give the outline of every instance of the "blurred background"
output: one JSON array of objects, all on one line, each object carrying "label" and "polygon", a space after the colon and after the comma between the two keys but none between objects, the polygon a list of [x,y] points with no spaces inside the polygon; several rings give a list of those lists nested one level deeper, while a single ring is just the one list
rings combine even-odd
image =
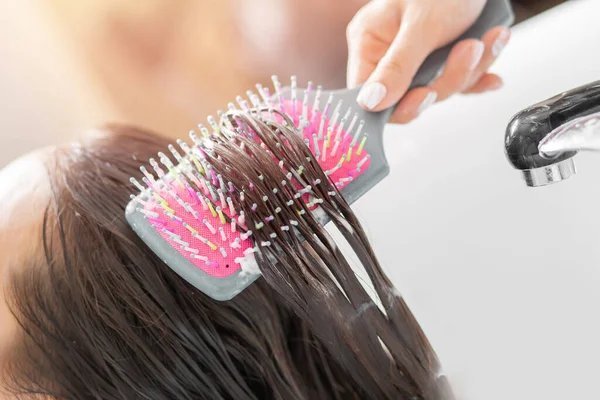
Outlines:
[{"label": "blurred background", "polygon": [[[146,127],[168,136],[181,137],[198,123],[258,82],[268,83],[271,73],[286,77],[295,73],[302,83],[309,79],[331,88],[345,86],[346,52],[345,28],[355,12],[369,0],[155,0],[134,1],[112,0],[1,0],[0,5],[0,55],[2,62],[0,81],[0,167],[24,152],[45,145],[74,139],[84,128],[110,121],[127,122]],[[517,24],[565,0],[514,0]]]}]

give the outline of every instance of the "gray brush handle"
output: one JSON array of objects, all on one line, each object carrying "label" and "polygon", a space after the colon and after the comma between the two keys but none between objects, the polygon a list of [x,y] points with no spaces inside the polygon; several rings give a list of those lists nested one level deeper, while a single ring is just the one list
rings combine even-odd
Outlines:
[{"label": "gray brush handle", "polygon": [[[332,91],[336,100],[341,100],[346,104],[350,104],[356,114],[365,122],[364,131],[369,133],[369,140],[365,148],[372,156],[369,168],[359,177],[342,189],[342,195],[350,205],[366,193],[389,173],[389,169],[383,144],[383,133],[385,126],[397,104],[385,110],[378,112],[366,111],[359,106],[356,99],[361,87]],[[514,20],[513,12],[508,0],[488,0],[476,22],[466,31],[453,42],[442,48],[436,50],[428,56],[414,77],[409,87],[410,89],[427,85],[433,81],[442,70],[453,47],[460,41],[472,38],[480,39],[487,31],[498,26],[510,26]]]}]

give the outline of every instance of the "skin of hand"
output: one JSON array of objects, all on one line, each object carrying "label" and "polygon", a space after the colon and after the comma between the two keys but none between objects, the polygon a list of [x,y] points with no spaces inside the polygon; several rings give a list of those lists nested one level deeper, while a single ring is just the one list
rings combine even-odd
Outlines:
[{"label": "skin of hand", "polygon": [[452,42],[473,24],[485,6],[486,0],[373,0],[359,10],[347,27],[348,53],[348,88],[365,83],[356,101],[364,108],[373,111],[380,111],[392,106],[402,98],[389,121],[395,123],[408,123],[436,101],[441,101],[457,93],[479,93],[499,89],[503,83],[499,76],[487,72],[510,38],[510,30],[505,27],[496,27],[488,31],[480,40],[470,39],[459,42],[453,47],[442,73],[428,86],[413,89],[406,93],[412,79],[425,59],[431,52]]}]

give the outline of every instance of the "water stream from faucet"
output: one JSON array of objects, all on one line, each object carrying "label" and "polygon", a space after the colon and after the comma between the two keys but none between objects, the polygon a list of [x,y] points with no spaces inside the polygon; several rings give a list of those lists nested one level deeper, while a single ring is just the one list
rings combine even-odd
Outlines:
[{"label": "water stream from faucet", "polygon": [[540,142],[538,147],[541,154],[548,156],[550,158],[566,151],[577,151],[581,150],[596,151],[600,151],[600,112],[599,112],[575,119],[567,123],[562,125],[551,132]]}]

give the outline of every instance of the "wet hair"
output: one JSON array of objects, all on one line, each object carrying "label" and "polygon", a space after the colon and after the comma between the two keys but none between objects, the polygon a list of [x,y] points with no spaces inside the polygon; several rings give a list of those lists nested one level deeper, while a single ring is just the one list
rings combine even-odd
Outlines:
[{"label": "wet hair", "polygon": [[[313,189],[324,200],[320,205],[354,250],[371,281],[372,289],[364,286],[334,240],[311,212],[304,213],[296,228],[305,241],[292,233],[256,254],[262,277],[230,301],[215,301],[185,282],[144,245],[125,222],[124,209],[135,190],[128,178],[141,175],[137,168],[168,146],[168,142],[153,133],[127,126],[105,126],[96,137],[73,147],[58,150],[48,169],[53,196],[45,212],[40,237],[42,255],[29,254],[28,264],[13,277],[7,299],[20,327],[18,340],[1,374],[5,389],[20,398],[39,393],[60,399],[88,400],[306,399],[415,399],[437,400],[453,398],[435,353],[415,318],[380,266],[358,220],[340,195],[327,195],[328,185]],[[283,193],[281,169],[259,150],[251,157],[222,141],[214,148],[221,158],[213,160],[214,167],[225,174],[227,166],[239,172],[237,185],[253,183],[256,196],[277,186]],[[294,139],[282,158],[296,163],[312,155]],[[306,179],[327,181],[327,177],[315,162],[306,162]],[[246,208],[248,220],[265,218],[271,211],[263,206],[254,212]],[[269,207],[283,206],[283,197],[272,196]],[[254,233],[254,241],[267,240],[267,230]],[[260,120],[247,120],[263,133]]]}]

